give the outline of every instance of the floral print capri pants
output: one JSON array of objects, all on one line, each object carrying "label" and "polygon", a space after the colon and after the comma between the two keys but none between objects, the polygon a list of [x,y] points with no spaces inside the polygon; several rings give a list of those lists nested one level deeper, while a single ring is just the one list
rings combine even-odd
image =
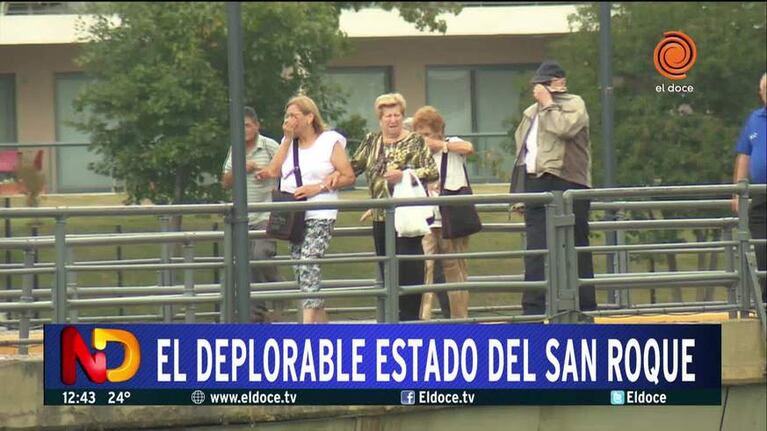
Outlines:
[{"label": "floral print capri pants", "polygon": [[[301,259],[318,259],[323,257],[329,245],[335,221],[331,219],[306,219],[306,225],[304,239],[301,243],[291,243],[290,248],[292,259],[296,260]],[[321,273],[319,264],[302,264],[293,266],[297,282],[302,292],[316,292],[320,290]],[[303,309],[315,309],[324,307],[324,299],[320,298],[312,298],[303,300]]]}]

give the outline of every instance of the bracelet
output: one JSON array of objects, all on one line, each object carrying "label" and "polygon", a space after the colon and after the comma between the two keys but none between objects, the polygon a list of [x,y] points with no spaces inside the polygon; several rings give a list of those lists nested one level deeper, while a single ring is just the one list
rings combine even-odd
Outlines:
[{"label": "bracelet", "polygon": [[444,141],[442,152],[444,153],[448,153],[449,152],[448,147],[448,141]]}]

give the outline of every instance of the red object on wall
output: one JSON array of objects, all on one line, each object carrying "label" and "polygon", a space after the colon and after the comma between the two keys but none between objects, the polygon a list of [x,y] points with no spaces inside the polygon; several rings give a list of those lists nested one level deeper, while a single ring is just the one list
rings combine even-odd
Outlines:
[{"label": "red object on wall", "polygon": [[[10,150],[6,151],[0,151],[0,173],[15,173],[17,168],[19,157],[19,153],[15,150]],[[42,154],[39,155],[42,161]]]}]

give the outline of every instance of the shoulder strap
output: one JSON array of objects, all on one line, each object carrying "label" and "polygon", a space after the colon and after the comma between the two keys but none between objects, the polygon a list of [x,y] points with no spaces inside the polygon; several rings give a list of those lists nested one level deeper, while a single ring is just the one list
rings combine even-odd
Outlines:
[{"label": "shoulder strap", "polygon": [[293,174],[295,177],[297,187],[302,187],[302,175],[300,170],[299,159],[299,145],[298,138],[294,138],[292,145],[293,151],[293,159],[294,169]]},{"label": "shoulder strap", "polygon": [[[298,140],[299,139],[295,138],[292,143],[293,164],[294,166],[293,174],[296,180],[296,186],[301,188],[302,184],[302,177],[299,164],[298,157]],[[277,178],[276,187],[277,191],[281,190],[281,183],[283,175],[281,169]]]}]

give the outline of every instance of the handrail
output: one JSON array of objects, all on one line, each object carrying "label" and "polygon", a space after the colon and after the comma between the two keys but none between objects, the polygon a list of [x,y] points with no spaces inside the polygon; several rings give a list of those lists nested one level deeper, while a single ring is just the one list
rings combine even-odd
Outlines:
[{"label": "handrail", "polygon": [[[452,322],[536,321],[567,313],[575,303],[564,299],[581,284],[622,295],[589,315],[612,315],[646,313],[662,310],[716,310],[736,312],[745,315],[756,310],[764,329],[766,320],[760,298],[753,298],[753,285],[766,274],[754,268],[751,246],[764,244],[764,240],[750,239],[748,228],[747,200],[741,198],[739,216],[707,217],[652,220],[610,220],[589,222],[591,232],[615,231],[622,240],[617,245],[574,246],[572,205],[575,200],[592,199],[592,211],[624,211],[640,209],[727,210],[731,201],[720,196],[736,194],[746,196],[767,192],[765,185],[734,184],[573,190],[545,193],[465,195],[407,199],[359,199],[339,201],[256,203],[247,206],[252,211],[329,209],[358,210],[374,208],[387,210],[386,234],[390,243],[394,235],[394,207],[475,204],[480,212],[508,212],[511,203],[541,204],[547,207],[547,231],[551,236],[547,248],[536,250],[473,251],[454,254],[418,255],[396,254],[393,249],[383,256],[368,252],[329,254],[322,258],[296,260],[289,256],[278,256],[269,261],[249,261],[248,266],[276,265],[285,266],[301,263],[334,264],[382,264],[385,269],[380,279],[323,280],[320,292],[301,292],[294,281],[250,285],[250,298],[281,299],[365,297],[377,300],[375,307],[341,307],[357,311],[376,310],[376,321],[397,322],[397,295],[460,290],[504,292],[546,291],[548,306],[546,316],[521,316],[513,315],[473,317]],[[23,288],[0,293],[0,311],[19,313],[20,338],[25,340],[33,320],[32,312],[52,312],[52,322],[63,322],[71,312],[86,308],[162,306],[161,319],[167,322],[181,315],[188,321],[200,315],[230,322],[233,314],[227,298],[234,298],[231,252],[215,258],[194,256],[194,245],[200,242],[224,242],[224,251],[231,247],[231,203],[216,204],[31,208],[0,208],[2,218],[55,218],[54,235],[0,239],[0,249],[24,251],[24,263],[0,265],[0,275],[21,276]],[[453,259],[517,259],[538,255],[547,261],[546,281],[525,281],[522,275],[471,277],[466,282],[428,285],[399,286],[398,277],[390,277],[398,262]],[[225,216],[223,231],[84,234],[66,234],[68,218],[111,216],[160,216],[203,214]],[[631,272],[630,254],[669,253],[724,253],[724,270],[663,272]],[[723,286],[728,290],[728,301],[630,305],[624,299],[632,289],[696,287]],[[75,260],[69,254],[85,246],[160,244],[165,251],[172,244],[185,244],[185,257],[174,258],[167,252],[160,258],[124,260]],[[156,271],[162,275],[156,286],[80,287],[70,274],[105,271]],[[721,240],[651,244],[626,244],[625,233],[629,231],[715,228],[722,231]],[[594,278],[579,278],[575,270],[578,252],[616,257],[615,274],[596,274]],[[524,223],[501,223],[486,221],[482,234],[525,232]],[[221,282],[212,284],[194,283],[194,270],[214,270],[222,272]],[[332,236],[370,236],[370,226],[336,227]],[[168,305],[191,306],[195,304],[221,304],[221,312],[199,312],[190,307],[178,315]],[[30,257],[34,250],[53,246],[54,261],[37,263]],[[50,289],[33,288],[32,276],[53,273]],[[519,310],[515,305],[494,304],[472,310],[498,313]],[[154,314],[126,316],[127,320],[156,319]],[[172,280],[171,271],[184,272],[184,283]],[[264,231],[249,231],[250,239],[266,237]],[[119,316],[104,316],[111,321],[119,321]],[[91,315],[82,321],[96,321]]]}]

